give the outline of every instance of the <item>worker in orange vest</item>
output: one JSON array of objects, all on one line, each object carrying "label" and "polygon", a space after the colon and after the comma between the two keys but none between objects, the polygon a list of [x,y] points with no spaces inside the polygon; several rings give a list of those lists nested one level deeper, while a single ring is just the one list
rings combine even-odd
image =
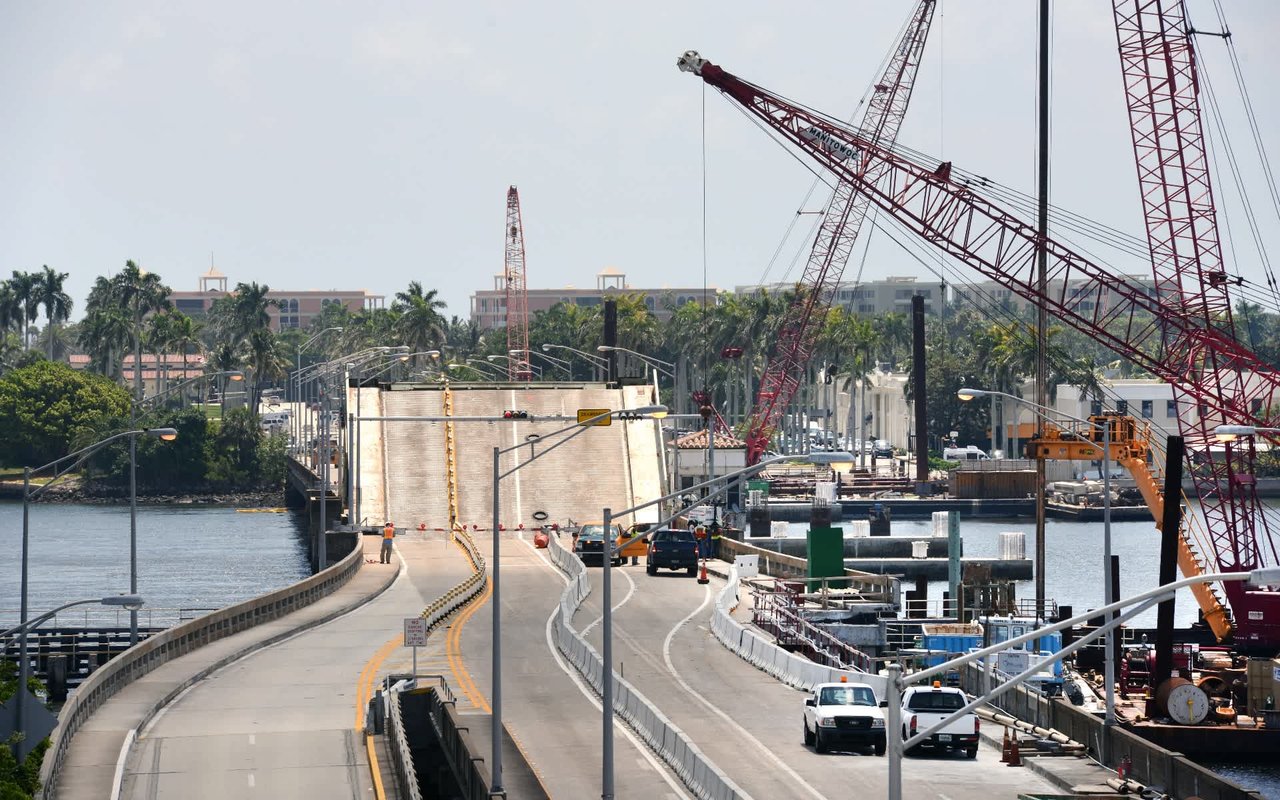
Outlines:
[{"label": "worker in orange vest", "polygon": [[385,523],[380,554],[380,563],[391,563],[391,559],[393,550],[393,544],[395,536],[395,528],[393,522],[389,521]]}]

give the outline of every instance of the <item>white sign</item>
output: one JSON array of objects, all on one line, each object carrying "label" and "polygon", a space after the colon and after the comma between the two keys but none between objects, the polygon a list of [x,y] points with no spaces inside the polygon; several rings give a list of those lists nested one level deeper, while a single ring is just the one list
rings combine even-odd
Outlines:
[{"label": "white sign", "polygon": [[418,647],[427,645],[427,622],[423,617],[404,618],[404,647]]},{"label": "white sign", "polygon": [[858,157],[859,153],[857,148],[837,138],[830,133],[813,126],[800,131],[799,136],[807,141],[816,143],[824,149],[836,156],[838,160],[842,161]]},{"label": "white sign", "polygon": [[758,575],[758,555],[736,555],[734,563],[740,578],[754,577]]},{"label": "white sign", "polygon": [[1273,667],[1273,680],[1278,683],[1280,683],[1280,667]]}]

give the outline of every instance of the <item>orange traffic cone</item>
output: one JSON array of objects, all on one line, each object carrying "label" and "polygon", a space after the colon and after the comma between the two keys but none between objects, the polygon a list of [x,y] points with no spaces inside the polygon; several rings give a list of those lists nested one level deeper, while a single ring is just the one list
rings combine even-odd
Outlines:
[{"label": "orange traffic cone", "polygon": [[697,584],[705,584],[709,583],[708,573],[707,572],[705,558],[701,564],[701,569],[700,574],[697,580]]},{"label": "orange traffic cone", "polygon": [[1009,732],[1008,727],[1004,728],[1004,733],[1002,743],[1002,752],[1001,763],[1009,763],[1010,759],[1010,751]]},{"label": "orange traffic cone", "polygon": [[1015,767],[1019,767],[1023,766],[1020,756],[1018,735],[1015,733],[1011,736],[1010,747],[1010,755],[1006,766]]}]

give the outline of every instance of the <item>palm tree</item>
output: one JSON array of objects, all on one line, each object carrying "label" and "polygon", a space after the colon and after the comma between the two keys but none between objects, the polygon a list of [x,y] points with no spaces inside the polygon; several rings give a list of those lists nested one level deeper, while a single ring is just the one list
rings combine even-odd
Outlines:
[{"label": "palm tree", "polygon": [[411,281],[406,291],[397,292],[391,309],[400,314],[394,323],[401,342],[416,352],[439,348],[446,341],[445,320],[439,312],[446,307],[446,302],[437,299],[437,290],[424,291],[420,281]]},{"label": "palm tree", "polygon": [[250,407],[253,414],[257,417],[260,398],[265,380],[281,377],[287,374],[290,366],[288,358],[282,351],[279,340],[268,328],[262,327],[252,333],[247,342],[247,351],[248,361],[253,373],[253,381],[250,394]]},{"label": "palm tree", "polygon": [[183,379],[187,379],[188,363],[188,357],[193,349],[197,355],[201,348],[201,342],[199,336],[201,325],[190,317],[177,310],[167,315],[170,320],[169,326],[170,344],[181,352],[183,357]]},{"label": "palm tree", "polygon": [[143,319],[147,314],[169,309],[170,305],[168,297],[172,290],[162,282],[158,275],[141,269],[134,261],[128,260],[123,270],[111,279],[111,297],[119,307],[130,313],[133,323],[132,335],[134,347],[134,382],[135,402],[142,399],[142,376],[141,347],[143,335]]},{"label": "palm tree", "polygon": [[20,301],[13,280],[0,280],[0,335],[6,334],[11,330],[17,330],[22,316],[22,305]]},{"label": "palm tree", "polygon": [[31,320],[35,318],[38,311],[38,303],[35,285],[36,277],[35,273],[27,273],[14,270],[9,282],[12,294],[14,306],[18,313],[21,326],[20,331],[24,350],[29,346],[29,328]]},{"label": "palm tree", "polygon": [[92,287],[86,305],[86,315],[77,332],[78,345],[91,357],[91,367],[101,374],[118,379],[121,373],[121,355],[129,343],[131,332],[129,316],[114,300],[114,285],[110,279],[99,275]]},{"label": "palm tree", "polygon": [[[49,329],[58,323],[65,322],[70,316],[73,301],[63,289],[63,284],[69,273],[56,272],[47,265],[43,265],[42,272],[32,274],[32,294],[36,304],[44,306]],[[48,356],[51,362],[54,358],[54,336],[48,336],[49,347]]]}]

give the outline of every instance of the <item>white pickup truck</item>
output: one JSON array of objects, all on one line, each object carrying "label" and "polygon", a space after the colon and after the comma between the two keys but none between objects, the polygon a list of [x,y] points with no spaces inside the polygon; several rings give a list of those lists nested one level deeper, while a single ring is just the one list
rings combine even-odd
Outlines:
[{"label": "white pickup truck", "polygon": [[819,683],[805,700],[804,721],[804,744],[814,746],[816,752],[823,753],[831,749],[872,748],[877,756],[883,756],[886,748],[885,724],[884,717],[872,688],[865,683]]},{"label": "white pickup truck", "polygon": [[[930,687],[924,686],[906,688],[902,697],[903,741],[941,721],[967,704],[968,698],[961,689],[943,686],[936,684]],[[964,750],[969,758],[977,758],[980,718],[971,711],[932,734],[920,745],[939,749]]]}]

